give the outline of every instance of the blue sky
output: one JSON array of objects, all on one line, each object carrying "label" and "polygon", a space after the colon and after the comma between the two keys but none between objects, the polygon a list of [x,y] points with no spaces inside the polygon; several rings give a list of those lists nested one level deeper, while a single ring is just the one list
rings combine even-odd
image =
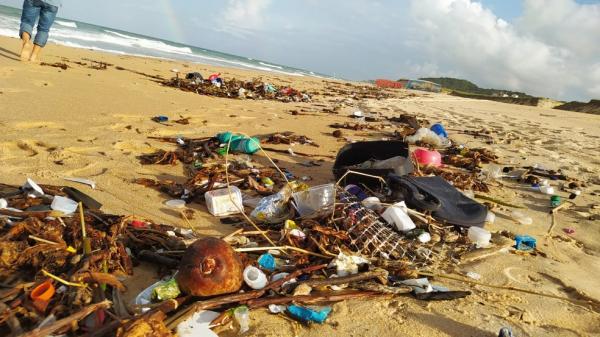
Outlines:
[{"label": "blue sky", "polygon": [[[568,99],[600,98],[600,5],[600,1],[548,0],[242,0],[156,0],[150,1],[128,0],[103,0],[100,6],[97,1],[65,0],[59,16],[238,55],[260,59],[351,79],[360,79],[441,76],[451,76],[469,79],[482,86],[525,91],[537,95]],[[19,7],[23,0],[0,0],[0,4]]]}]

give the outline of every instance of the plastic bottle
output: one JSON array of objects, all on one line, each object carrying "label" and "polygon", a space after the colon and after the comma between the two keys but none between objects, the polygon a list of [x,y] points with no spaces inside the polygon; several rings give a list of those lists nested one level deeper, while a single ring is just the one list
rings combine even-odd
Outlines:
[{"label": "plastic bottle", "polygon": [[488,246],[491,238],[491,233],[488,231],[482,228],[476,227],[470,227],[468,231],[468,237],[471,241],[475,243],[477,248],[484,248]]},{"label": "plastic bottle", "polygon": [[231,141],[231,151],[235,152],[239,152],[249,154],[253,154],[257,152],[260,148],[260,140],[257,138],[244,138]]},{"label": "plastic bottle", "polygon": [[390,224],[395,225],[398,230],[402,232],[406,232],[416,228],[416,226],[410,217],[402,210],[406,207],[405,202],[400,202],[388,208],[381,216]]},{"label": "plastic bottle", "polygon": [[248,286],[249,286],[253,289],[258,290],[263,289],[267,284],[267,279],[265,274],[259,269],[253,266],[249,266],[244,269],[243,276],[244,280]]}]

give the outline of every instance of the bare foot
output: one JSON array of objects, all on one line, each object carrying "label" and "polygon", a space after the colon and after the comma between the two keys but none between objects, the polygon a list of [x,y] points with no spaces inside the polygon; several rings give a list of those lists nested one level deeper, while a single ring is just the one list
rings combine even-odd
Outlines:
[{"label": "bare foot", "polygon": [[41,51],[42,48],[40,46],[36,45],[34,45],[34,47],[30,55],[29,60],[30,62],[39,63],[39,55]]},{"label": "bare foot", "polygon": [[20,55],[21,61],[26,61],[30,60],[33,48],[33,44],[29,43],[23,43]]}]

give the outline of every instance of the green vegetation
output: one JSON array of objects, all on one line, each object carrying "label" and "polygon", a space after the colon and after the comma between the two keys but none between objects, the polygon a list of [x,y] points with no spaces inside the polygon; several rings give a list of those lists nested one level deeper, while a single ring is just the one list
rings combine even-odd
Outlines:
[{"label": "green vegetation", "polygon": [[524,93],[506,90],[494,89],[487,89],[478,87],[477,85],[467,80],[462,79],[443,77],[438,78],[420,78],[420,79],[436,83],[441,85],[445,89],[456,91],[464,93],[481,95],[490,96],[498,96],[509,95],[507,96],[517,95],[520,97],[533,97]]}]

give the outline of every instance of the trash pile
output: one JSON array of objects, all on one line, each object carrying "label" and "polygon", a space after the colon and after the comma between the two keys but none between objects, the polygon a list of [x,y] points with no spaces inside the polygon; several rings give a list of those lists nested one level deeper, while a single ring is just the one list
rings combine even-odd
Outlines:
[{"label": "trash pile", "polygon": [[169,226],[155,224],[146,220],[105,214],[99,210],[102,205],[76,188],[39,185],[29,179],[22,187],[0,184],[0,281],[2,285],[0,330],[16,336],[33,329],[29,336],[45,336],[51,334],[79,334],[90,332],[131,316],[128,306],[123,300],[121,294],[126,288],[122,281],[124,277],[133,275],[135,266],[142,260],[152,260],[165,252],[186,249],[185,239],[190,237],[186,231]]},{"label": "trash pile", "polygon": [[[337,182],[310,187],[289,172],[283,171],[265,154],[273,166],[262,166],[250,156],[262,150],[260,139],[224,132],[212,137],[194,139],[174,138],[160,139],[177,145],[178,149],[139,157],[146,164],[171,164],[174,157],[186,164],[187,183],[138,179],[137,183],[156,188],[174,198],[184,209],[191,202],[205,203],[208,211],[224,224],[235,224],[238,230],[223,238],[202,238],[187,248],[176,274],[167,283],[178,285],[177,302],[185,295],[183,303],[190,303],[190,296],[205,298],[186,307],[177,320],[167,319],[167,329],[182,331],[182,326],[197,324],[189,318],[206,310],[220,308],[229,310],[209,314],[202,327],[233,324],[243,333],[248,327],[248,310],[265,306],[273,313],[284,313],[303,322],[323,323],[332,307],[310,305],[354,298],[369,298],[409,293],[421,300],[447,300],[467,296],[469,292],[455,291],[429,283],[428,278],[418,277],[423,270],[453,270],[465,254],[492,244],[492,234],[481,227],[492,218],[486,207],[468,197],[441,177],[424,175],[423,170],[430,167],[443,169],[441,155],[421,158],[410,151],[405,141],[358,142],[346,145],[338,154],[333,170]],[[314,145],[310,139],[288,133],[265,136],[266,143],[286,144],[296,142]]]},{"label": "trash pile", "polygon": [[200,73],[188,73],[185,78],[179,78],[179,70],[173,69],[177,76],[161,83],[166,86],[177,88],[184,91],[192,92],[203,95],[213,96],[226,98],[249,99],[258,99],[277,100],[283,102],[310,102],[312,97],[308,94],[290,87],[278,87],[273,84],[265,82],[258,78],[248,81],[244,81],[233,79],[226,80],[221,77],[221,74],[212,74],[208,79],[204,79]]},{"label": "trash pile", "polygon": [[[494,163],[498,158],[489,150],[463,148],[452,143],[442,125],[437,124],[428,129],[409,126],[415,132],[402,140],[351,142],[340,149],[333,166],[334,182],[313,186],[277,166],[260,143],[289,144],[296,143],[318,146],[309,138],[288,133],[273,134],[261,139],[227,131],[205,138],[153,138],[176,145],[177,149],[138,157],[144,165],[184,163],[188,180],[184,183],[138,178],[137,183],[160,190],[172,197],[165,205],[180,211],[187,222],[187,204],[200,203],[225,226],[236,226],[232,233],[224,237],[201,237],[191,229],[180,229],[129,216],[106,215],[100,211],[101,204],[72,187],[41,186],[30,180],[21,187],[0,185],[0,280],[5,290],[1,291],[0,328],[16,335],[29,330],[29,337],[57,334],[101,336],[105,335],[216,336],[216,332],[235,328],[241,335],[251,329],[250,312],[264,307],[274,314],[284,314],[303,323],[322,324],[333,310],[331,303],[351,299],[370,299],[404,295],[427,301],[463,298],[471,292],[431,283],[428,277],[456,271],[458,265],[479,249],[502,245],[514,239],[516,252],[535,254],[537,241],[531,236],[493,235],[483,227],[496,218],[490,209],[507,203],[489,198],[485,205],[474,200],[475,192],[488,192],[488,183],[502,176],[538,186],[540,193],[552,195],[552,212],[564,206],[546,179],[569,179],[560,173],[539,168],[503,168]],[[163,279],[139,293],[133,304],[123,301],[124,280],[141,260],[158,267]],[[532,222],[526,215],[515,209],[510,216],[522,223]],[[266,165],[252,159],[259,151],[269,161]],[[572,189],[575,196],[578,184],[571,182],[562,187]],[[69,178],[94,187],[93,182]],[[420,144],[415,149],[407,142]]]}]

